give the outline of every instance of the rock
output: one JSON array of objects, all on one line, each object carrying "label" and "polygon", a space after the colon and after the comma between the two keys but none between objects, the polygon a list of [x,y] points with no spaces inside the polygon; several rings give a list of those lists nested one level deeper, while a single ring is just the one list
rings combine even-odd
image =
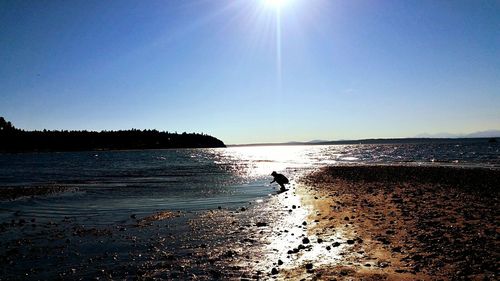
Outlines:
[{"label": "rock", "polygon": [[346,216],[344,219],[345,221],[349,221],[349,217]]},{"label": "rock", "polygon": [[236,252],[235,252],[231,250],[230,250],[226,252],[225,255],[227,257],[232,257],[236,255]]},{"label": "rock", "polygon": [[383,237],[376,239],[382,243],[382,244],[386,245],[390,244],[390,242],[387,238]]},{"label": "rock", "polygon": [[311,263],[307,263],[305,266],[306,269],[308,270],[312,270],[313,266],[313,264]]},{"label": "rock", "polygon": [[384,268],[388,266],[388,263],[386,262],[381,262],[377,265],[381,268]]},{"label": "rock", "polygon": [[212,269],[211,271],[210,269],[210,272],[211,276],[215,279],[221,279],[223,275],[220,271]]},{"label": "rock", "polygon": [[136,217],[136,214],[133,214],[129,216],[131,217],[129,218],[136,219],[137,215]]},{"label": "rock", "polygon": [[319,238],[317,239],[317,243],[322,243],[323,241],[323,239]]},{"label": "rock", "polygon": [[354,244],[354,240],[350,239],[348,241],[347,239],[347,244]]},{"label": "rock", "polygon": [[417,255],[413,255],[412,259],[415,261],[420,261],[422,259],[422,255],[416,254]]},{"label": "rock", "polygon": [[271,273],[273,275],[274,275],[278,274],[278,270],[276,268],[272,268]]},{"label": "rock", "polygon": [[267,226],[267,223],[263,222],[257,222],[256,225],[258,227],[263,227]]}]

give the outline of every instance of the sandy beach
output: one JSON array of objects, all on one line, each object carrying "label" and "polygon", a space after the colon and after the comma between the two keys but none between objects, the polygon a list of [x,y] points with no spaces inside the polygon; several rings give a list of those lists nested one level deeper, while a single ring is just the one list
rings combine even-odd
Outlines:
[{"label": "sandy beach", "polygon": [[341,263],[320,268],[316,271],[323,279],[353,277],[357,279],[383,280],[458,280],[493,280],[497,278],[499,253],[498,252],[499,216],[498,201],[499,171],[437,167],[419,167],[369,166],[367,167],[330,167],[314,173],[307,178],[306,197],[316,211],[327,215],[318,215],[319,219],[316,229],[325,235],[330,236],[336,232],[346,233],[347,240],[339,241],[340,245],[348,244],[344,251],[345,257]]},{"label": "sandy beach", "polygon": [[377,166],[354,166],[350,167],[327,167],[315,171],[293,182],[289,191],[272,195],[268,199],[242,206],[236,210],[223,208],[199,212],[172,212],[165,209],[148,216],[130,215],[129,219],[116,225],[97,227],[88,227],[68,217],[61,221],[39,222],[19,214],[17,219],[1,225],[0,280],[72,279],[127,279],[254,280],[259,279],[302,280],[496,280],[498,269],[498,223],[499,219],[498,194],[500,175],[499,170],[431,167]]}]

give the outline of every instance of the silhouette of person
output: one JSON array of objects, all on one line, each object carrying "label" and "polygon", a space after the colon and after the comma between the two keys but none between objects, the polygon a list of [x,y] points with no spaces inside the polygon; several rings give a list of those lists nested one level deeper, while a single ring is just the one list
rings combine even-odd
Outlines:
[{"label": "silhouette of person", "polygon": [[285,187],[285,184],[289,184],[289,180],[283,174],[279,174],[275,172],[277,171],[273,171],[271,174],[274,178],[274,179],[271,183],[277,182],[280,186],[280,192],[283,192],[287,190]]}]

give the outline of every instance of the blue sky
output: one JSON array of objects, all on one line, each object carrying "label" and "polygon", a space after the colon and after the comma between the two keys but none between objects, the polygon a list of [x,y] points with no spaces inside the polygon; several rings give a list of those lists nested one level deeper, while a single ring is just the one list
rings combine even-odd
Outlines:
[{"label": "blue sky", "polygon": [[[347,139],[387,137],[409,137],[424,133],[463,133],[500,128],[500,1],[371,1],[289,0],[280,10],[280,33],[277,32],[277,10],[261,0],[79,1],[6,1],[0,1],[0,114],[23,129],[86,129],[91,130],[145,128],[183,132],[204,132],[215,136],[230,144],[242,143]],[[281,61],[278,62],[277,38],[281,40]]]}]

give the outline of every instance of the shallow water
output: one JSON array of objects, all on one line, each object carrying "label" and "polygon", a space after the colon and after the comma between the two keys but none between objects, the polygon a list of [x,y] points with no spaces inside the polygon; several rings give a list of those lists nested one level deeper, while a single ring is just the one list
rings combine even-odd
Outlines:
[{"label": "shallow water", "polygon": [[[235,147],[223,149],[202,149],[12,154],[0,154],[0,187],[53,186],[68,187],[67,192],[0,202],[0,264],[0,276],[7,280],[43,280],[64,279],[73,280],[100,277],[104,279],[133,279],[138,276],[168,279],[188,279],[211,280],[220,278],[237,280],[257,274],[257,278],[271,274],[271,269],[281,260],[280,271],[292,271],[298,268],[303,275],[303,264],[312,262],[316,266],[346,262],[340,253],[345,245],[327,249],[326,244],[353,238],[339,229],[330,235],[313,231],[316,222],[306,218],[319,215],[302,204],[302,195],[296,192],[301,185],[296,180],[306,173],[326,165],[385,164],[474,166],[500,168],[500,144],[468,143],[429,144],[298,146]],[[272,197],[278,187],[270,184],[272,170],[285,173],[291,180],[290,191]],[[304,250],[290,256],[289,251],[299,248],[306,236],[311,239]],[[326,242],[317,243],[320,236]]]},{"label": "shallow water", "polygon": [[349,164],[385,164],[478,166],[500,168],[500,144],[481,142],[460,142],[455,143],[364,145],[297,146],[267,146],[200,149],[120,151],[7,154],[0,154],[0,186],[61,186],[68,187],[70,191],[49,196],[28,198],[7,202],[0,202],[0,221],[10,219],[17,210],[25,216],[45,220],[68,217],[96,225],[101,225],[123,221],[133,214],[142,215],[161,210],[172,210],[191,211],[213,209],[219,206],[231,208],[267,197],[275,189],[269,183],[272,178],[269,174],[274,170],[285,174],[292,179],[296,179],[305,172],[326,165]]}]

